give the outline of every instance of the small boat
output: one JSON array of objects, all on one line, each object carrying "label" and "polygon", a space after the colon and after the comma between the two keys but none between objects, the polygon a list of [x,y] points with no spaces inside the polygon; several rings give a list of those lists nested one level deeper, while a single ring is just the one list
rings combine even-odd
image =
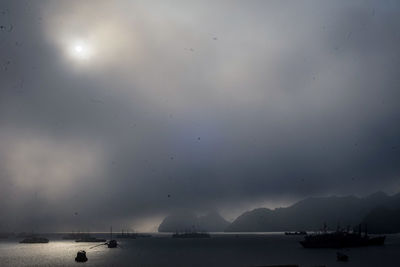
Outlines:
[{"label": "small boat", "polygon": [[106,244],[108,248],[116,248],[118,245],[117,241],[114,238],[113,240],[112,225],[110,228],[110,239],[109,241],[104,244]]},{"label": "small boat", "polygon": [[20,243],[26,243],[30,244],[39,243],[49,243],[49,240],[46,238],[42,237],[38,237],[32,236],[33,237],[28,237],[19,242]]},{"label": "small boat", "polygon": [[114,248],[118,247],[118,245],[117,240],[113,239],[112,238],[112,229],[111,227],[110,234],[110,239],[111,240],[107,241],[103,239],[102,240],[101,242],[105,242],[105,243],[97,245],[94,246],[90,248],[90,249],[104,245],[107,245],[108,248]]},{"label": "small boat", "polygon": [[77,252],[77,256],[75,257],[75,261],[80,262],[86,262],[88,259],[86,255],[86,252],[83,250],[81,250]]},{"label": "small boat", "polygon": [[110,240],[104,243],[96,245],[92,247],[89,248],[91,249],[101,246],[105,245],[109,248],[114,248],[118,247],[118,242],[116,240],[112,239],[113,240]]},{"label": "small boat", "polygon": [[349,258],[348,255],[338,252],[337,253],[337,261],[346,262],[350,259]]},{"label": "small boat", "polygon": [[108,240],[110,241],[106,242],[108,248],[115,248],[119,245],[118,244],[116,240]]}]

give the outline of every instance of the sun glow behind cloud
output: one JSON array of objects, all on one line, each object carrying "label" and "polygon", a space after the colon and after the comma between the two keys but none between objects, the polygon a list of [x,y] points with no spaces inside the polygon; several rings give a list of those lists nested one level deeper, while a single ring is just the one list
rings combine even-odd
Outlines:
[{"label": "sun glow behind cloud", "polygon": [[[138,51],[137,47],[138,41],[134,27],[116,14],[120,14],[119,6],[110,4],[100,1],[94,13],[92,4],[69,4],[64,6],[65,8],[56,13],[50,12],[54,5],[49,4],[48,14],[45,9],[42,15],[48,17],[43,29],[47,38],[47,41],[60,51],[60,55],[64,57],[66,63],[71,67],[76,67],[85,66],[92,72],[97,72],[108,71],[110,67],[114,68],[119,65],[125,66],[124,62],[127,61],[131,62],[131,58],[137,58]],[[99,19],[107,16],[107,20]],[[114,12],[109,11],[114,9],[118,10]]]},{"label": "sun glow behind cloud", "polygon": [[68,48],[70,57],[77,60],[89,60],[93,55],[93,51],[92,47],[88,44],[84,42],[80,41],[76,41]]}]

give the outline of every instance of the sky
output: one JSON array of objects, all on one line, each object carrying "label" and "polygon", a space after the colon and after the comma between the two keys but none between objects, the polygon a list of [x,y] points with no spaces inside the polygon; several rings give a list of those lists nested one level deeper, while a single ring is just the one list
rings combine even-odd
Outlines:
[{"label": "sky", "polygon": [[191,210],[199,214],[216,210],[229,220],[252,208],[286,206],[309,196],[350,195],[363,196],[378,191],[394,194],[400,191],[400,4],[396,1],[130,1],[19,1],[5,0],[0,6],[0,230],[17,231],[38,231],[107,230],[111,224],[117,229],[155,230],[163,217],[178,210]]}]

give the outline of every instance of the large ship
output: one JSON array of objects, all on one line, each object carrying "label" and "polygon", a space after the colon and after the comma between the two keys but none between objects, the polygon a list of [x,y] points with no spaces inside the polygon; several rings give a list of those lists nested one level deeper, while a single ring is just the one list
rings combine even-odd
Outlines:
[{"label": "large ship", "polygon": [[385,236],[370,237],[365,230],[364,236],[361,232],[361,225],[358,232],[342,231],[338,230],[334,232],[330,232],[326,231],[326,227],[324,227],[324,232],[320,233],[308,235],[305,236],[303,241],[299,241],[301,245],[306,248],[335,248],[354,247],[371,246],[375,246],[384,245],[385,240]]}]

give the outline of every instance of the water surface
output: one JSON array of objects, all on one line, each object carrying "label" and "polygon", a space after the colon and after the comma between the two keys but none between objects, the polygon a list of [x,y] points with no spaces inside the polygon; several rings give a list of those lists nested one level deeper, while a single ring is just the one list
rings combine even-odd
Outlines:
[{"label": "water surface", "polygon": [[[77,243],[72,240],[63,240],[58,236],[49,236],[51,242],[47,244],[18,244],[19,239],[0,239],[0,266],[149,266],[251,266],[277,264],[298,264],[302,266],[315,266],[319,265],[332,266],[344,266],[348,267],[357,266],[391,266],[396,267],[400,266],[400,235],[389,235],[385,246],[379,247],[354,248],[341,250],[333,249],[305,249],[297,242],[303,238],[299,236],[286,236],[280,233],[259,233],[249,234],[239,233],[235,234],[215,233],[208,239],[172,239],[169,234],[154,234],[152,238],[126,239],[120,239],[121,248],[109,249],[105,246],[89,249],[96,244],[90,243]],[[84,263],[76,263],[74,260],[77,250],[87,250],[88,262]],[[350,259],[348,263],[336,262],[336,251],[340,251],[349,255]]]}]

